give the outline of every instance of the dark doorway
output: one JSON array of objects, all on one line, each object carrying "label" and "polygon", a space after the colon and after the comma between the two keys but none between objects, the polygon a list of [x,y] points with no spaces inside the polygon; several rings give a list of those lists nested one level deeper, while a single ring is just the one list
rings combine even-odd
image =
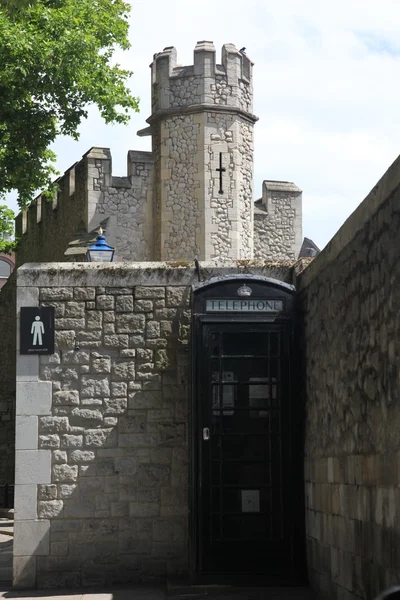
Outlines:
[{"label": "dark doorway", "polygon": [[[193,478],[192,525],[194,570],[199,576],[212,581],[230,582],[297,583],[302,580],[304,561],[302,466],[299,430],[296,426],[296,413],[293,409],[292,374],[293,370],[291,300],[279,289],[248,281],[239,288],[237,280],[204,291],[204,299],[194,304],[202,313],[195,315],[193,421]],[[254,299],[254,313],[249,314],[249,305],[235,299],[235,291],[249,286]],[[223,311],[215,315],[215,306]],[[244,309],[234,314],[234,307]]]}]

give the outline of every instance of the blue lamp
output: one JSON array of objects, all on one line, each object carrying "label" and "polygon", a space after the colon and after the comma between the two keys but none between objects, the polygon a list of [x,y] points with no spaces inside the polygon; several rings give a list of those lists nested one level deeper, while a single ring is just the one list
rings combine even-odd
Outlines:
[{"label": "blue lamp", "polygon": [[98,233],[95,244],[89,246],[86,254],[88,262],[112,262],[114,255],[114,248],[110,247],[106,242],[103,232],[102,228],[100,226]]}]

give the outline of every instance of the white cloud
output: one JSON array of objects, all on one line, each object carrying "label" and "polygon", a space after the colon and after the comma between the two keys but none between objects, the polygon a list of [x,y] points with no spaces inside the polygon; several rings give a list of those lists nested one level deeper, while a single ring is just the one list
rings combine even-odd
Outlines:
[{"label": "white cloud", "polygon": [[218,54],[223,43],[232,42],[238,47],[246,46],[248,54],[254,62],[254,111],[261,119],[256,125],[255,168],[255,197],[260,196],[262,179],[282,179],[294,181],[303,189],[304,233],[322,247],[373,186],[397,155],[400,132],[398,113],[400,54],[400,3],[396,0],[337,0],[333,3],[319,0],[204,0],[200,3],[190,0],[152,0],[131,0],[132,9],[130,37],[132,44],[131,51],[117,54],[117,61],[134,72],[130,87],[141,99],[141,113],[134,116],[129,127],[105,126],[93,108],[87,121],[82,124],[80,142],[62,139],[55,144],[59,167],[63,171],[93,145],[111,147],[114,173],[121,175],[125,173],[126,154],[129,149],[149,149],[149,138],[136,138],[136,131],[144,127],[150,112],[150,63],[154,54],[170,44],[177,47],[179,64],[192,64],[195,41],[203,39],[214,40]]}]

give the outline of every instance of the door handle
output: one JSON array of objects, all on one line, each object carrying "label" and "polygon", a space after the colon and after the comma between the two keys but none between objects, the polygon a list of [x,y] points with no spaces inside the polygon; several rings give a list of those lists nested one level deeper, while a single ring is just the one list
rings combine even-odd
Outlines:
[{"label": "door handle", "polygon": [[208,427],[204,427],[206,428],[203,428],[203,440],[205,441],[209,441],[210,439],[210,431]]}]

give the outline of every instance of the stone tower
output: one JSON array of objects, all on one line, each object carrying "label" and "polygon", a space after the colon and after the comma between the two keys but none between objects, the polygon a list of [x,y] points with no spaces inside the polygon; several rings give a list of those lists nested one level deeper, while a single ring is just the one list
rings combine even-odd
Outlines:
[{"label": "stone tower", "polygon": [[176,260],[197,257],[202,260],[217,260],[222,261],[253,257],[253,126],[257,119],[252,113],[252,61],[232,44],[223,45],[221,64],[216,64],[216,54],[213,42],[201,41],[194,48],[194,66],[178,66],[176,48],[168,47],[154,57],[152,64],[152,114],[149,119],[153,144],[155,188],[153,221],[154,225],[154,259],[159,260]]}]

